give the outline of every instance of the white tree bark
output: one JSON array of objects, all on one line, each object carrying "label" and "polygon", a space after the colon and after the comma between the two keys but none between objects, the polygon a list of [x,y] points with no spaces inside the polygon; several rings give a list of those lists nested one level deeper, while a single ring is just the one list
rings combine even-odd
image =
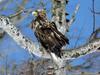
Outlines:
[{"label": "white tree bark", "polygon": [[[66,23],[66,14],[65,16],[66,10],[66,0],[52,0],[52,5],[53,3],[52,10],[52,21],[56,23],[58,31],[59,30],[62,34],[66,34],[65,33],[68,29],[68,25],[67,24],[69,23]],[[59,23],[60,22],[62,23]]]},{"label": "white tree bark", "polygon": [[71,24],[72,26],[72,24],[75,20],[75,17],[79,9],[80,5],[81,4],[77,4],[76,8],[71,18],[69,24],[68,22],[68,26],[69,28]]},{"label": "white tree bark", "polygon": [[99,49],[100,51],[100,39],[96,39],[94,40],[90,40],[92,41],[88,43],[83,46],[81,46],[80,48],[69,50],[64,52],[65,54],[63,55],[67,58],[72,59],[70,58],[75,58],[88,54],[96,51],[100,52]]},{"label": "white tree bark", "polygon": [[[66,5],[68,4],[65,2],[69,0],[52,0],[52,5],[53,3],[52,10],[52,21],[56,23],[57,27],[58,30],[63,34],[67,33],[65,32],[68,31],[69,28],[71,24],[75,21],[75,17],[79,9],[80,5],[81,4],[77,4],[76,8],[73,14],[72,15],[71,20],[68,22],[66,22],[66,14],[64,13],[68,13],[66,11]],[[60,22],[62,23],[59,23]]]},{"label": "white tree bark", "polygon": [[29,39],[23,36],[25,35],[21,35],[23,34],[19,31],[21,30],[19,30],[15,27],[13,23],[10,22],[9,18],[8,18],[4,16],[0,16],[0,28],[1,28],[11,36],[17,43],[19,45],[23,48],[26,49],[28,49],[29,53],[32,54],[30,53],[36,54],[32,51],[37,49],[36,48],[36,47],[32,41],[28,40]]}]

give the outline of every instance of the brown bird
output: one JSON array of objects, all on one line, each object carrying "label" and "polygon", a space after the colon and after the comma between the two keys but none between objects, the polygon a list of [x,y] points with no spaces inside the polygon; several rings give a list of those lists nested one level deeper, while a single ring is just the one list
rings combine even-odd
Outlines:
[{"label": "brown bird", "polygon": [[69,42],[68,38],[63,35],[62,33],[58,31],[56,26],[54,22],[49,22],[46,17],[46,13],[45,10],[41,9],[42,10],[37,10],[32,13],[35,15],[35,20],[32,21],[31,29],[32,27],[33,31],[34,29],[35,35],[37,39],[45,49],[47,52],[51,52],[55,54],[57,56],[61,58],[62,54],[61,48],[67,44],[69,44]]}]

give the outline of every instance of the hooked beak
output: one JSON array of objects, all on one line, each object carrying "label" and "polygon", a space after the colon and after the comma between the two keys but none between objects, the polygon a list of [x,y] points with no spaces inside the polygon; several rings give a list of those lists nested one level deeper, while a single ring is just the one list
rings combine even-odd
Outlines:
[{"label": "hooked beak", "polygon": [[39,14],[35,11],[33,11],[32,14],[33,16],[37,16]]}]

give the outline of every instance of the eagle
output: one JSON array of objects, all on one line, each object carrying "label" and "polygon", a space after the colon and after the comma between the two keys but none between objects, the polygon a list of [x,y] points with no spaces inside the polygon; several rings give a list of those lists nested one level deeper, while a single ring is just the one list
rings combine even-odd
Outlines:
[{"label": "eagle", "polygon": [[62,49],[62,47],[66,45],[67,44],[69,44],[69,41],[67,37],[66,37],[60,32],[58,30],[55,23],[53,22],[48,21],[47,16],[46,18],[46,13],[44,9],[41,9],[37,10],[31,13],[35,16],[35,18],[32,22],[31,27],[32,30],[33,28],[36,37],[37,39],[47,52],[52,53],[54,53],[56,56],[61,58],[63,54]]}]

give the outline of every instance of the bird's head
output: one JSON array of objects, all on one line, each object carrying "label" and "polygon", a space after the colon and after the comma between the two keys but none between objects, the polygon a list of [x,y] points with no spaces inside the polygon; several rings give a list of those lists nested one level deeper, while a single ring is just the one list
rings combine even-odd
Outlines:
[{"label": "bird's head", "polygon": [[33,16],[42,18],[46,16],[46,11],[43,9],[39,9],[32,12],[32,14]]}]

